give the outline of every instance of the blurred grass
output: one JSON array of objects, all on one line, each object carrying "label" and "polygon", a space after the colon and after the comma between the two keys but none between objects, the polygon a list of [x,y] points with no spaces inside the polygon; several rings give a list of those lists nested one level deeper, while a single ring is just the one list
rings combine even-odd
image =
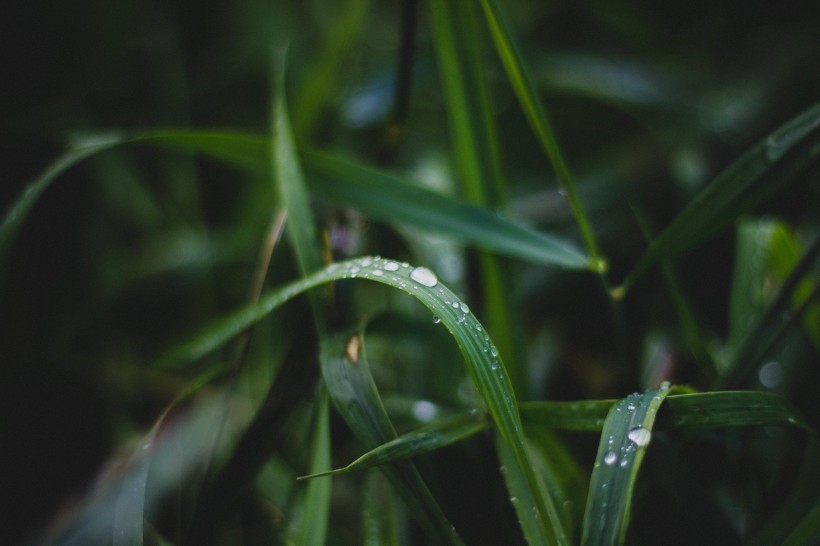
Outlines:
[{"label": "blurred grass", "polygon": [[[417,544],[455,531],[465,544],[617,542],[812,544],[817,537],[820,322],[818,279],[818,24],[808,1],[776,9],[741,2],[640,5],[620,1],[583,4],[489,0],[469,5],[456,2],[249,2],[234,6],[123,0],[103,9],[92,4],[12,7],[0,23],[5,72],[0,97],[4,182],[0,187],[0,410],[2,543],[262,544],[310,541],[299,526],[316,533],[313,542]],[[643,459],[611,499],[602,499],[598,476],[617,408],[637,398],[651,400],[664,380],[678,385],[658,409]],[[372,390],[394,432],[365,440],[339,408],[337,380],[320,379],[319,362],[332,352],[344,366],[364,352]],[[398,444],[403,462],[380,464],[379,469],[415,468],[412,489],[395,488],[376,469],[296,483],[296,476],[346,465],[371,449],[391,452]],[[398,289],[333,277],[327,263],[377,254],[399,265]],[[454,294],[431,314],[401,290],[405,261],[429,267]],[[459,348],[438,321],[466,337],[471,324],[462,314],[488,325],[487,351],[467,348],[468,368],[457,366]],[[517,398],[469,363],[499,352]],[[616,324],[593,268],[607,262],[606,283],[623,283]],[[411,490],[425,490],[443,516],[434,525],[420,523]],[[279,89],[269,81],[272,54],[288,43],[288,64]],[[480,428],[446,428],[474,410]],[[286,208],[285,245],[271,243]],[[348,345],[366,323],[367,345]],[[296,295],[321,278],[309,300]],[[631,449],[630,426],[616,440]],[[323,410],[325,387],[336,406]]]}]

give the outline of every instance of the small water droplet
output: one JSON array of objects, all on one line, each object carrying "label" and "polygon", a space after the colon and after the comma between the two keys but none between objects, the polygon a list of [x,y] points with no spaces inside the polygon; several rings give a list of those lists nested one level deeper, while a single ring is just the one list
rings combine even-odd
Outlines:
[{"label": "small water droplet", "polygon": [[636,408],[635,404],[631,403],[629,403],[627,407],[628,411],[633,412]]},{"label": "small water droplet", "polygon": [[451,305],[453,308],[458,309],[459,307],[459,306],[458,302],[452,302]]},{"label": "small water droplet", "polygon": [[388,261],[389,262],[385,263],[384,268],[385,270],[393,272],[398,270],[399,266],[396,262]]},{"label": "small water droplet", "polygon": [[497,357],[498,355],[498,351],[495,345],[491,345],[490,348],[490,353],[493,357]]},{"label": "small water droplet", "polygon": [[442,322],[441,321],[440,317],[434,315],[432,319],[432,320],[434,324],[438,324]]},{"label": "small water droplet", "polygon": [[513,504],[517,504],[519,500],[518,499],[517,497],[513,496],[514,497],[510,497],[510,502]]},{"label": "small water droplet", "polygon": [[353,275],[355,275],[359,273],[360,272],[360,268],[355,266],[350,269],[350,273]]},{"label": "small water droplet", "polygon": [[647,429],[641,428],[640,427],[632,430],[628,433],[628,437],[633,443],[639,447],[645,447],[650,442],[651,438],[651,431]]},{"label": "small water droplet", "polygon": [[608,451],[604,456],[604,462],[608,465],[613,465],[617,460],[617,454],[612,451]]},{"label": "small water droplet", "polygon": [[620,467],[625,468],[628,464],[628,460],[627,458],[623,458],[620,462]]},{"label": "small water droplet", "polygon": [[462,315],[458,317],[457,321],[459,324],[464,322],[466,320],[466,316]]},{"label": "small water droplet", "polygon": [[364,267],[370,267],[372,264],[372,260],[368,258],[364,258],[361,262],[361,266]]},{"label": "small water droplet", "polygon": [[436,275],[430,270],[426,268],[422,267],[417,267],[410,273],[410,278],[422,285],[428,287],[434,287],[438,282]]},{"label": "small water droplet", "polygon": [[373,271],[373,275],[376,276],[383,276],[384,272],[380,269],[374,269]]},{"label": "small water droplet", "polygon": [[462,312],[466,314],[470,312],[470,310],[468,306],[464,303],[462,303],[464,302],[460,303],[460,308]]}]

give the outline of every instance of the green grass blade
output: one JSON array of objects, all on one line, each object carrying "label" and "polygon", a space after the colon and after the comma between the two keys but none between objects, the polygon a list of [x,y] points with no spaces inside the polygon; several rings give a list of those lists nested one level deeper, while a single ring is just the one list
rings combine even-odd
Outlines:
[{"label": "green grass blade", "polygon": [[540,144],[550,160],[559,182],[564,190],[583,239],[586,249],[590,256],[592,269],[602,273],[605,269],[605,265],[599,254],[593,230],[578,195],[568,167],[559,148],[545,109],[539,99],[535,85],[521,54],[510,25],[497,0],[482,0],[481,4],[497,50],[519,102],[529,123],[534,131]]},{"label": "green grass blade", "polygon": [[[494,212],[418,187],[398,177],[325,153],[306,151],[303,155],[304,167],[310,176],[310,185],[319,196],[357,208],[376,219],[396,222],[446,236],[481,249],[541,264],[572,269],[584,269],[590,259],[570,241],[540,232],[502,217]],[[200,131],[157,131],[131,137],[114,138],[68,151],[40,176],[32,182],[10,208],[0,226],[0,265],[17,230],[40,195],[64,172],[84,159],[112,147],[133,143],[173,148],[201,154],[240,168],[264,174],[270,170],[270,141],[260,136],[238,132]]]},{"label": "green grass blade", "polygon": [[400,178],[327,153],[304,152],[304,164],[318,195],[356,207],[376,219],[396,222],[452,238],[480,249],[541,264],[572,269],[583,269],[589,260],[573,243],[565,239],[539,232],[506,219],[495,212],[415,186]]},{"label": "green grass blade", "polygon": [[[309,483],[302,511],[303,516],[300,524],[300,532],[297,544],[321,546],[325,544],[329,520],[331,489],[331,484],[329,480],[319,480]],[[316,423],[314,427],[310,468],[310,473],[319,473],[329,468],[331,464],[330,428],[329,413],[329,398],[326,389],[322,388],[318,395],[318,402],[316,408]]]},{"label": "green grass blade", "polygon": [[365,481],[363,513],[363,545],[368,546],[399,546],[398,527],[392,493],[383,475],[378,472],[370,471]]},{"label": "green grass blade", "polygon": [[102,135],[98,138],[85,140],[73,146],[55,161],[43,172],[29,184],[23,192],[13,203],[5,214],[0,225],[0,272],[5,269],[4,264],[11,246],[19,229],[34,205],[45,190],[63,173],[78,163],[87,158],[100,153],[124,142],[118,135]]},{"label": "green grass blade", "polygon": [[[719,391],[715,392],[679,394],[668,395],[654,425],[654,430],[675,430],[717,428],[739,426],[784,426],[808,428],[802,415],[782,395],[758,391]],[[522,420],[527,427],[540,427],[564,430],[593,432],[602,430],[607,416],[615,401],[609,400],[592,400],[573,402],[524,402],[519,405]],[[674,387],[672,391],[678,391],[681,387]]]},{"label": "green grass blade", "polygon": [[[368,449],[374,449],[396,438],[396,432],[386,412],[369,368],[359,335],[349,336],[338,335],[324,338],[320,358],[323,377],[335,407],[359,440]],[[461,544],[460,540],[449,523],[413,464],[406,460],[399,460],[388,466],[383,467],[383,471],[399,495],[405,499],[412,499],[408,504],[418,520],[435,541],[450,544]],[[312,480],[327,483],[331,480]]]},{"label": "green grass blade", "polygon": [[820,104],[815,104],[783,125],[749,150],[719,175],[695,197],[659,235],[650,245],[622,285],[627,290],[651,266],[660,259],[671,259],[733,222],[739,215],[765,200],[820,154]]},{"label": "green grass blade", "polygon": [[629,522],[632,494],[643,457],[650,441],[656,414],[669,390],[667,385],[656,391],[650,391],[643,395],[633,394],[617,403],[610,411],[605,424],[591,478],[583,527],[582,544],[587,545],[623,544]]},{"label": "green grass blade", "polygon": [[485,429],[487,424],[475,411],[440,420],[400,436],[369,451],[346,466],[341,468],[312,474],[299,479],[309,479],[325,476],[332,476],[355,471],[360,471],[391,462],[410,458],[431,452],[468,438]]},{"label": "green grass blade", "polygon": [[[414,296],[437,316],[455,338],[464,356],[468,371],[484,400],[500,435],[513,454],[516,465],[525,477],[528,486],[540,506],[539,512],[547,506],[537,482],[526,448],[516,399],[497,349],[482,326],[464,303],[442,284],[432,272],[424,268],[416,268],[384,259],[368,257],[337,263],[265,295],[255,304],[241,309],[217,321],[189,340],[171,349],[159,359],[161,365],[169,367],[178,366],[203,356],[231,339],[290,299],[316,286],[336,280],[356,278],[379,282],[402,290]],[[550,522],[558,519],[557,512],[550,513]]]}]

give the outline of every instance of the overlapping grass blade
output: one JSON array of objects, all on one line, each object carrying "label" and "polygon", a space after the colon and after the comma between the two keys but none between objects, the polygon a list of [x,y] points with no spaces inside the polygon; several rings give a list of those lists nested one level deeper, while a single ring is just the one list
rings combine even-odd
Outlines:
[{"label": "overlapping grass blade", "polygon": [[468,438],[487,428],[487,423],[476,411],[439,420],[407,433],[401,435],[369,451],[346,466],[341,468],[309,475],[299,479],[309,479],[324,476],[332,476],[354,471],[360,471],[390,462],[407,459],[431,452]]},{"label": "overlapping grass blade", "polygon": [[628,289],[651,266],[660,259],[672,259],[734,221],[739,215],[760,203],[777,191],[820,154],[820,104],[815,104],[786,123],[750,149],[719,175],[695,197],[659,235],[651,244],[624,281],[623,288]]},{"label": "overlapping grass blade", "polygon": [[[471,2],[456,2],[449,0],[435,0],[431,5],[434,35],[440,77],[449,116],[449,126],[458,181],[464,196],[470,203],[489,208],[503,208],[506,203],[506,189],[502,174],[496,130],[483,71],[481,45],[476,10]],[[478,256],[483,284],[484,318],[500,350],[511,364],[508,369],[512,383],[518,393],[528,395],[526,376],[521,364],[525,360],[520,351],[522,344],[517,337],[521,329],[510,299],[507,295],[512,282],[511,265],[485,253]]]},{"label": "overlapping grass blade", "polygon": [[[353,336],[338,335],[326,337],[321,346],[321,365],[323,377],[335,407],[364,447],[371,450],[395,440],[396,432],[384,408],[362,347],[361,337],[357,334]],[[418,520],[430,535],[431,540],[445,544],[461,544],[460,540],[449,523],[412,462],[405,460],[399,460],[381,468],[401,498],[409,500],[408,505]],[[310,482],[331,482],[327,478]]]},{"label": "overlapping grass blade", "polygon": [[[449,118],[456,164],[464,195],[470,201],[477,204],[499,206],[504,204],[505,190],[501,173],[496,133],[483,71],[476,13],[473,3],[454,0],[435,0],[430,4],[432,17],[436,52]],[[509,269],[493,256],[481,255],[480,260],[484,291],[485,311],[490,329],[497,338],[501,352],[513,360],[506,379],[516,391],[524,393],[527,385],[520,345],[515,339],[520,329],[516,324],[516,315],[511,308],[508,293],[511,275]],[[507,443],[523,472],[523,477],[530,489],[533,503],[532,510],[517,509],[518,517],[530,519],[531,523],[522,523],[522,528],[538,527],[537,543],[564,543],[566,539],[562,524],[550,495],[545,493],[529,460],[522,435],[520,446]]]},{"label": "overlapping grass blade", "polygon": [[554,169],[558,180],[564,190],[583,239],[586,249],[590,256],[592,269],[603,273],[606,267],[599,254],[593,230],[579,198],[572,177],[557,143],[545,109],[539,99],[535,85],[516,42],[514,34],[497,0],[482,0],[481,2],[495,45],[516,95],[525,115]]},{"label": "overlapping grass blade", "polygon": [[[320,271],[291,283],[263,296],[258,303],[241,309],[216,322],[188,341],[176,346],[160,358],[161,364],[168,367],[178,366],[205,355],[264,317],[288,300],[310,289],[325,283],[343,279],[356,278],[379,282],[398,288],[414,296],[437,316],[455,338],[465,358],[467,368],[488,408],[499,433],[512,452],[516,466],[525,478],[528,487],[539,502],[543,493],[539,487],[526,448],[515,396],[498,352],[484,329],[466,305],[441,283],[432,272],[424,268],[416,268],[381,258],[368,257],[334,264]],[[559,520],[557,513],[551,513],[551,521]]]},{"label": "overlapping grass blade", "polygon": [[[310,176],[310,184],[317,195],[360,209],[375,219],[397,222],[449,237],[485,250],[541,264],[572,269],[585,269],[590,261],[571,241],[543,233],[504,218],[493,212],[416,186],[398,177],[325,153],[305,151],[303,155],[306,169]],[[0,229],[0,265],[19,227],[42,192],[64,172],[81,161],[112,147],[135,143],[179,149],[202,154],[240,168],[266,174],[270,168],[269,141],[263,137],[246,133],[209,131],[157,131],[129,137],[116,136],[69,150],[55,161],[53,165],[31,183],[7,212]]]},{"label": "overlapping grass blade", "polygon": [[[286,104],[284,84],[285,61],[283,52],[277,66],[272,104],[271,135],[271,164],[274,182],[281,202],[291,220],[287,225],[292,249],[296,257],[299,269],[303,275],[320,267],[322,263],[320,246],[314,223],[308,192],[305,186],[291,131]],[[300,526],[300,544],[318,545],[325,544],[329,516],[332,485],[330,481],[309,483],[303,509],[304,516]],[[328,395],[321,389],[316,410],[316,426],[312,439],[310,472],[314,473],[330,469],[331,450]],[[323,342],[327,329],[323,313],[324,305],[315,293],[311,293],[311,307],[320,342]]]},{"label": "overlapping grass blade", "polygon": [[669,391],[669,385],[664,385],[658,390],[641,395],[634,394],[618,402],[610,411],[604,426],[591,478],[583,526],[582,545],[599,545],[622,544],[629,524],[632,495],[640,466],[647,447],[650,442],[656,413]]}]

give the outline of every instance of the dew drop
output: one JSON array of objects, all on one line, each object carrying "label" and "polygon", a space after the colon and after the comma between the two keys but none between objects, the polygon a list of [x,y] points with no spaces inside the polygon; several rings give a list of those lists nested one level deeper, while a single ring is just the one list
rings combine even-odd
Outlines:
[{"label": "dew drop", "polygon": [[418,283],[427,287],[434,287],[438,282],[436,275],[430,270],[426,268],[422,267],[416,267],[410,274],[410,278]]},{"label": "dew drop", "polygon": [[433,316],[432,320],[434,324],[438,324],[442,322],[441,321],[440,317],[436,316]]},{"label": "dew drop", "polygon": [[628,460],[627,458],[623,458],[620,462],[620,466],[623,468],[625,468],[628,464]]},{"label": "dew drop", "polygon": [[460,308],[459,307],[459,306],[458,302],[452,302],[451,306],[456,309]]},{"label": "dew drop", "polygon": [[366,258],[361,261],[361,266],[364,267],[370,267],[372,264],[372,260],[368,258]]},{"label": "dew drop", "polygon": [[629,403],[627,407],[628,411],[633,412],[636,408],[635,404],[631,403]]},{"label": "dew drop", "polygon": [[380,269],[374,269],[372,273],[373,273],[374,276],[383,276],[384,272]]},{"label": "dew drop", "polygon": [[618,457],[617,456],[613,451],[609,451],[605,454],[604,458],[604,462],[608,465],[612,465],[616,462]]},{"label": "dew drop", "polygon": [[466,314],[470,312],[470,310],[468,306],[464,303],[462,303],[464,302],[460,303],[460,308],[462,312]]},{"label": "dew drop", "polygon": [[498,355],[498,351],[495,345],[491,345],[490,348],[490,353],[493,357],[497,357]]},{"label": "dew drop", "polygon": [[645,447],[650,442],[651,438],[651,431],[647,429],[641,428],[635,428],[628,433],[628,438],[633,442],[639,447]]},{"label": "dew drop", "polygon": [[384,268],[385,270],[393,272],[398,270],[399,266],[396,262],[388,261],[389,262],[385,263]]}]

